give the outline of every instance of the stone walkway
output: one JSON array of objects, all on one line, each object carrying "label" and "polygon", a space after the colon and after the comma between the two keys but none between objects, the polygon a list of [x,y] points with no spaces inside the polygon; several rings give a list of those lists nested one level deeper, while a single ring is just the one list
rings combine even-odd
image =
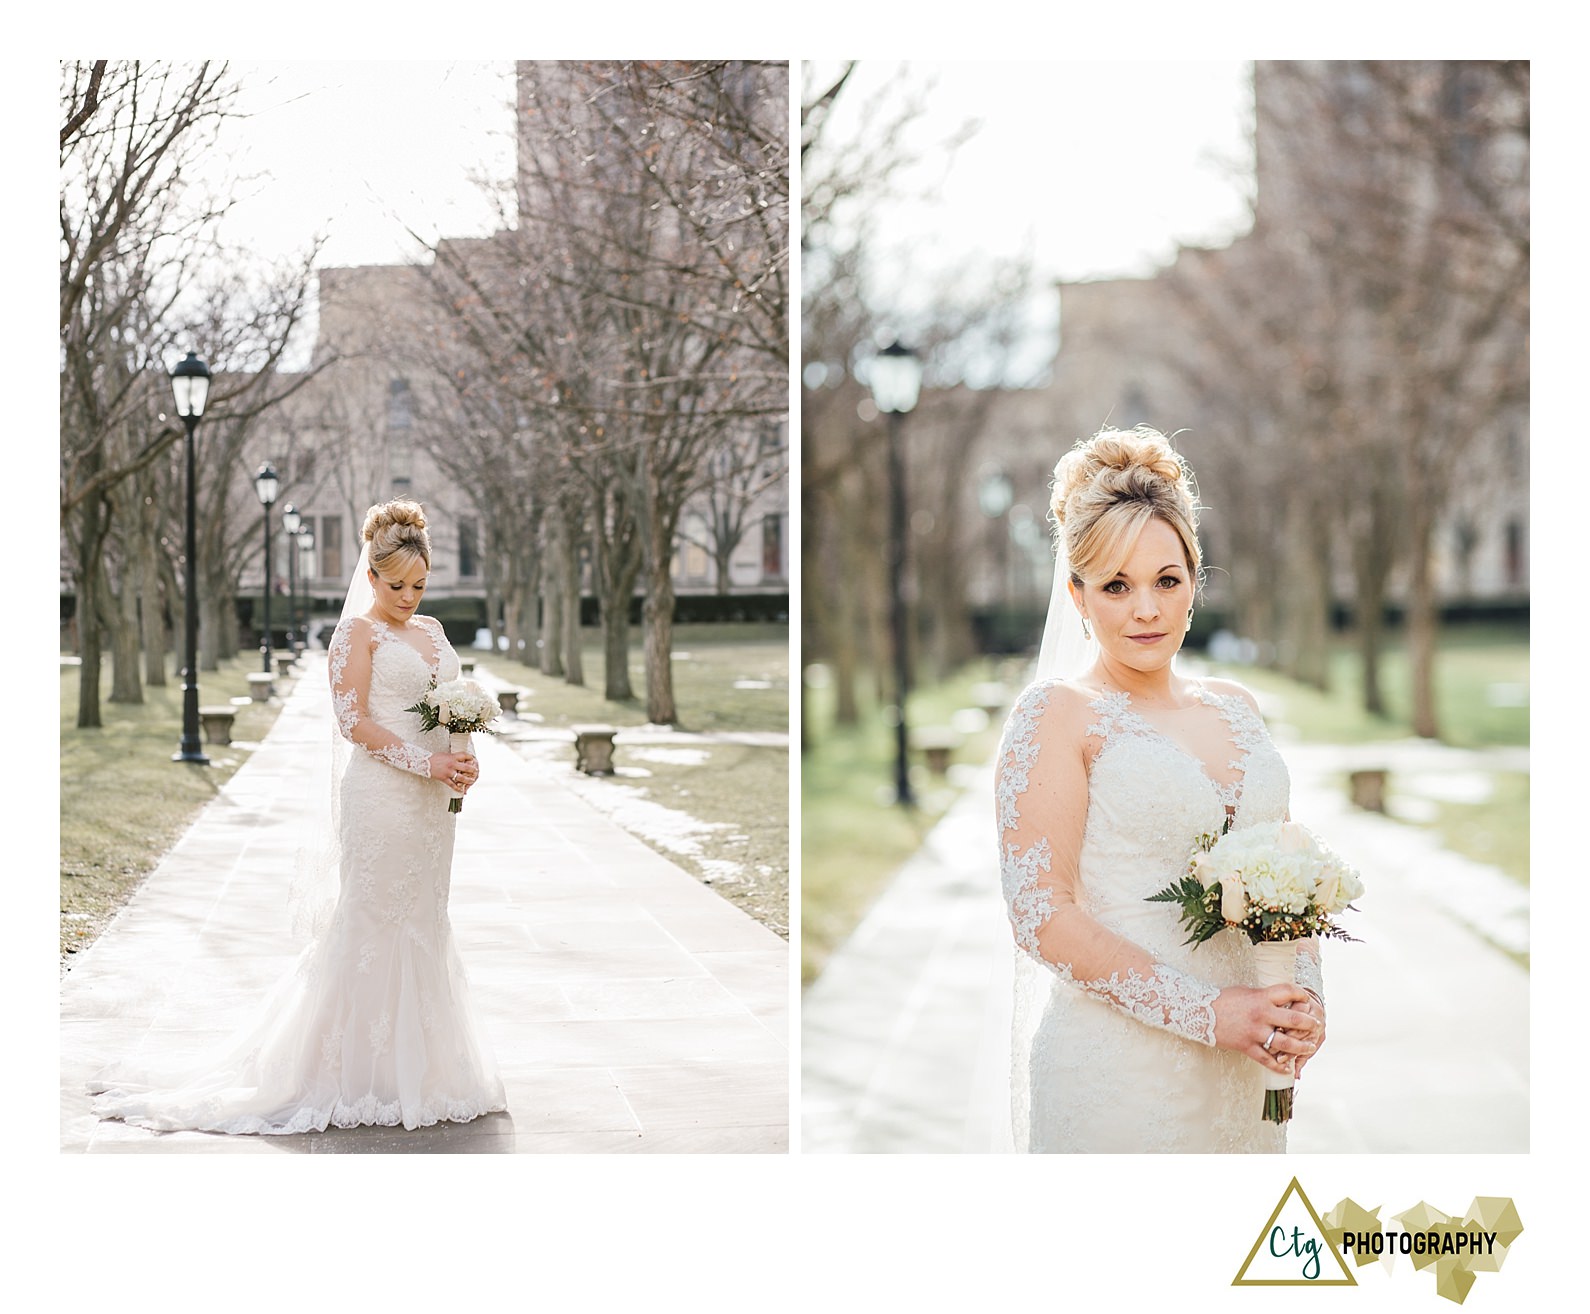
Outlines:
[{"label": "stone walkway", "polygon": [[453,925],[483,1030],[505,1077],[507,1113],[415,1131],[367,1128],[291,1137],[234,1137],[190,1132],[158,1133],[94,1118],[83,1090],[86,1078],[104,1063],[147,1053],[173,1059],[226,1036],[248,1018],[250,1005],[295,959],[285,902],[295,851],[326,800],[331,716],[322,654],[310,654],[272,730],[93,946],[77,956],[61,987],[61,1149],[73,1152],[782,1152],[787,1150],[789,950],[785,942],[609,820],[562,784],[573,762],[527,761],[503,743],[477,736],[483,781],[468,797],[458,830],[451,904]]},{"label": "stone walkway", "polygon": [[[1361,870],[1367,893],[1344,922],[1361,943],[1326,942],[1322,953],[1331,1036],[1301,1085],[1289,1142],[1293,1152],[1528,1152],[1529,974],[1473,928],[1487,925],[1503,943],[1527,948],[1528,892],[1499,873],[1440,849],[1426,832],[1349,806],[1337,773],[1358,765],[1390,765],[1394,785],[1398,771],[1450,772],[1454,778],[1488,764],[1527,771],[1527,751],[1510,750],[1493,760],[1421,743],[1349,748],[1282,746],[1293,777],[1292,812]],[[803,995],[802,1007],[802,1152],[1008,1152],[1008,1038],[1012,951],[996,866],[992,767],[968,768],[968,788]]]}]

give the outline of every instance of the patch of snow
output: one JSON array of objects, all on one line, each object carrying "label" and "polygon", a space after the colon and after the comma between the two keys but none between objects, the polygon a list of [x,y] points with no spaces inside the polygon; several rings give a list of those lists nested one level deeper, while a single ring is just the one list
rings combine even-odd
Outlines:
[{"label": "patch of snow", "polygon": [[1405,791],[1425,799],[1453,803],[1476,804],[1489,800],[1495,794],[1493,777],[1480,772],[1458,771],[1454,772],[1428,772],[1394,777],[1394,782],[1399,792]]},{"label": "patch of snow", "polygon": [[770,681],[762,680],[735,680],[732,687],[736,689],[749,690],[769,689],[773,687]]},{"label": "patch of snow", "polygon": [[730,823],[709,823],[651,801],[639,790],[605,780],[576,775],[567,783],[579,796],[605,814],[618,826],[670,853],[695,859],[705,868],[707,862],[701,858],[701,839],[706,835],[731,828]]},{"label": "patch of snow", "polygon": [[702,749],[679,748],[626,748],[625,755],[629,758],[666,764],[685,765],[700,765],[710,760],[710,753]]}]

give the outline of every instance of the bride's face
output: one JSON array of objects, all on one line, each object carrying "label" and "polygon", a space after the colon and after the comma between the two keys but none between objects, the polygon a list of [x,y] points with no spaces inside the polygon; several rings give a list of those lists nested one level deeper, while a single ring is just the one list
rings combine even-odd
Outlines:
[{"label": "bride's face", "polygon": [[1112,579],[1072,590],[1104,654],[1118,663],[1140,671],[1156,670],[1169,662],[1182,645],[1188,626],[1188,613],[1193,604],[1194,582],[1179,535],[1167,522],[1154,517],[1144,527],[1121,569]]},{"label": "bride's face", "polygon": [[411,564],[396,570],[390,568],[385,576],[371,568],[370,579],[375,599],[373,609],[379,618],[393,624],[403,625],[414,614],[421,599],[428,579],[428,568],[422,559],[415,559]]}]

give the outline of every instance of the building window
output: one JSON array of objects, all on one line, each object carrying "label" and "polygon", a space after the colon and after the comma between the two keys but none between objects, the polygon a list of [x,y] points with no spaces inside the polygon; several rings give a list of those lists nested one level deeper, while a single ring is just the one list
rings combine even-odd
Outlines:
[{"label": "building window", "polygon": [[698,513],[694,513],[686,517],[680,553],[680,571],[682,582],[689,584],[706,584],[709,579],[709,559],[707,549],[703,546],[707,532],[706,520]]},{"label": "building window", "polygon": [[407,378],[392,378],[389,383],[388,414],[387,421],[389,430],[409,430],[413,425],[412,396]]},{"label": "building window", "polygon": [[315,551],[318,558],[317,577],[339,579],[343,576],[342,549],[342,522],[340,517],[321,516],[315,530]]},{"label": "building window", "polygon": [[472,578],[479,574],[477,527],[475,518],[459,518],[459,548],[458,552],[459,574],[461,578]]},{"label": "building window", "polygon": [[775,512],[764,517],[762,523],[762,573],[764,580],[781,580],[785,579],[784,554],[784,514]]}]

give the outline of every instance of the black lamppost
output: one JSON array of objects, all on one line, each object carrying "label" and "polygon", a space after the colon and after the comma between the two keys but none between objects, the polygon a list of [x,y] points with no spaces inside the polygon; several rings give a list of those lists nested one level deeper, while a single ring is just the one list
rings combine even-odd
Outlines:
[{"label": "black lamppost", "polygon": [[289,562],[289,612],[287,633],[289,649],[296,655],[299,650],[297,620],[296,577],[297,537],[302,527],[302,517],[293,504],[288,502],[282,514],[282,522],[285,533],[289,536],[287,551]]},{"label": "black lamppost", "polygon": [[272,580],[270,514],[270,508],[276,500],[279,489],[279,478],[268,460],[260,469],[255,478],[256,493],[264,509],[264,566],[263,603],[263,638],[262,643],[263,669],[268,675],[272,668],[272,653],[270,611],[270,599]]},{"label": "black lamppost", "polygon": [[1003,519],[1012,506],[1013,486],[1008,476],[996,467],[985,471],[979,490],[979,501],[982,512],[996,531],[994,535],[996,541],[994,566],[997,576],[993,613],[995,620],[991,650],[1005,653],[1009,636],[1008,599],[1008,556],[1009,528]]},{"label": "black lamppost", "polygon": [[211,375],[206,363],[192,351],[172,371],[171,377],[177,412],[186,429],[185,627],[183,686],[183,728],[179,751],[172,760],[208,765],[209,760],[200,744],[199,696],[197,674],[197,632],[195,430],[205,406]]},{"label": "black lamppost", "polygon": [[908,691],[907,619],[903,583],[906,548],[906,520],[904,479],[900,440],[901,417],[916,406],[922,373],[920,357],[896,340],[872,358],[867,379],[876,405],[888,418],[888,458],[890,493],[890,524],[889,567],[892,641],[895,667],[896,803],[908,807],[915,806],[909,780],[908,734],[905,705]]},{"label": "black lamppost", "polygon": [[315,568],[314,552],[315,548],[315,540],[313,530],[306,524],[298,534],[298,548],[300,556],[300,569],[305,579],[305,590],[303,632],[304,645],[307,650],[312,607],[312,580]]}]

